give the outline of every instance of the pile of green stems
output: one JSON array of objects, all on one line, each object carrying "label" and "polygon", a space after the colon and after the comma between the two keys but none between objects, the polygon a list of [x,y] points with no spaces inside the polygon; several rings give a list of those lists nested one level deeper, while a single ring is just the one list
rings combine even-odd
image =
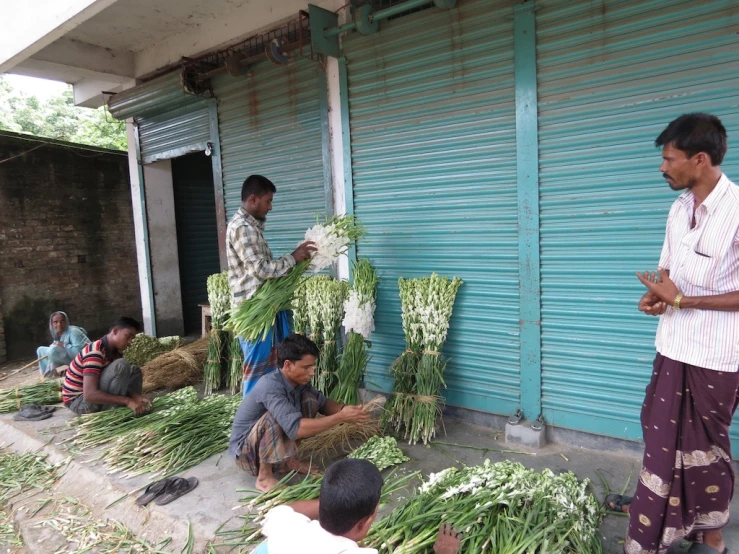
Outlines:
[{"label": "pile of green stems", "polygon": [[441,412],[441,390],[445,385],[442,375],[447,363],[436,350],[422,353],[415,376],[415,397],[413,397],[412,409],[407,411],[410,420],[405,420],[406,430],[406,436],[412,445],[420,441],[426,444],[435,436],[437,419]]},{"label": "pile of green stems", "polygon": [[[458,493],[446,498],[442,497],[444,490],[433,488],[424,492],[419,489],[404,502],[372,527],[364,542],[364,546],[377,549],[382,554],[432,554],[441,523],[450,524],[463,534],[460,554],[596,554],[603,552],[595,524],[592,533],[583,533],[583,515],[576,506],[565,518],[561,514],[562,508],[549,493],[538,490],[506,490],[505,482],[495,487],[483,487],[476,493]],[[588,500],[574,497],[575,492],[568,495],[567,504],[574,506]],[[462,477],[466,467],[457,474]]]},{"label": "pile of green stems", "polygon": [[364,337],[360,334],[351,332],[344,347],[337,373],[337,384],[330,393],[330,398],[340,403],[351,405],[358,405],[361,401],[359,390],[370,356]]},{"label": "pile of green stems", "polygon": [[129,408],[122,407],[84,415],[72,421],[72,425],[76,425],[77,429],[75,435],[67,440],[71,440],[76,447],[84,449],[96,447],[109,443],[122,436],[133,433],[154,423],[167,418],[167,409],[196,402],[198,398],[196,390],[192,387],[187,387],[152,400],[152,410],[147,414],[137,418]]},{"label": "pile of green stems", "polygon": [[406,439],[413,420],[414,410],[415,379],[419,365],[420,357],[418,353],[419,347],[407,341],[406,350],[394,362],[392,366],[393,384],[393,392],[389,397],[382,418],[384,428],[392,428],[397,434],[404,427],[406,431]]},{"label": "pile of green stems", "polygon": [[[250,512],[246,517],[242,530],[225,532],[220,535],[232,537],[232,542],[224,543],[218,546],[236,546],[247,547],[259,544],[263,539],[261,532],[261,523],[269,510],[277,506],[293,503],[299,501],[317,499],[319,495],[322,477],[306,476],[296,483],[288,485],[297,474],[289,473],[272,489],[266,493],[254,493],[240,500],[249,506]],[[406,489],[419,477],[419,473],[412,473],[402,476],[396,476],[392,471],[385,479],[380,502],[381,506],[387,503],[391,497],[400,491]]]},{"label": "pile of green stems", "polygon": [[146,473],[151,473],[164,477],[172,475],[196,465],[214,454],[224,451],[227,447],[233,420],[240,398],[215,395],[195,403],[186,404],[168,411],[167,418],[160,421],[152,422],[137,432],[121,436],[112,447],[103,456],[111,474],[122,472],[129,478]]},{"label": "pile of green stems", "polygon": [[22,386],[4,389],[0,389],[0,413],[7,413],[19,411],[23,407],[32,404],[55,404],[61,402],[61,382],[57,380],[50,380],[31,385]]},{"label": "pile of green stems", "polygon": [[227,386],[232,394],[236,394],[241,388],[243,380],[243,353],[239,339],[237,336],[233,335],[230,341],[230,347],[228,365],[229,363],[229,370],[227,374]]},{"label": "pile of green stems", "polygon": [[209,332],[207,350],[207,356],[203,371],[204,393],[207,396],[220,389],[223,379],[222,369],[223,365],[223,353],[225,341],[227,334],[215,328]]},{"label": "pile of green stems", "polygon": [[296,264],[285,276],[275,279],[269,279],[264,282],[252,297],[241,303],[236,309],[232,310],[230,318],[226,322],[225,329],[231,331],[236,335],[250,341],[264,340],[274,325],[277,314],[281,311],[290,309],[296,289],[300,283],[303,274],[310,265],[310,260],[305,260]]},{"label": "pile of green stems", "polygon": [[45,456],[29,452],[22,454],[10,451],[0,451],[0,482],[2,486],[0,490],[0,507],[4,506],[11,499],[25,492],[33,489],[42,490],[50,489],[58,477],[57,467],[48,463]]}]

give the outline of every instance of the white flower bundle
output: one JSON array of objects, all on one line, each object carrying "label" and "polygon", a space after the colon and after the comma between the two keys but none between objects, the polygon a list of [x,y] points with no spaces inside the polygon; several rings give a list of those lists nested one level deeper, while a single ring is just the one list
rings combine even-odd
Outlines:
[{"label": "white flower bundle", "polygon": [[219,389],[223,380],[224,350],[224,345],[229,337],[222,330],[228,316],[232,298],[232,294],[228,280],[228,272],[223,272],[211,275],[207,279],[207,286],[208,298],[211,310],[211,330],[208,337],[208,353],[204,368],[203,380],[205,385],[204,392],[206,396]]},{"label": "white flower bundle", "polygon": [[440,413],[441,388],[445,385],[442,376],[447,362],[441,358],[441,350],[447,337],[451,317],[457,293],[462,282],[459,278],[450,279],[433,273],[430,277],[408,280],[399,279],[403,317],[403,324],[406,335],[407,348],[394,365],[394,393],[389,403],[386,420],[399,430],[401,426],[405,426],[405,435],[412,444],[421,441],[427,444],[435,435],[437,417]]},{"label": "white flower bundle", "polygon": [[331,278],[323,281],[320,290],[320,319],[323,332],[323,343],[321,347],[321,354],[317,377],[317,388],[328,395],[337,384],[337,374],[339,363],[339,332],[343,315],[344,301],[348,293],[348,283]]},{"label": "white flower bundle", "polygon": [[344,304],[344,316],[343,325],[348,336],[338,371],[338,385],[331,391],[331,398],[345,404],[356,404],[360,403],[359,387],[366,371],[369,360],[368,341],[374,328],[374,315],[378,280],[377,271],[367,259],[360,259],[355,263],[353,274],[354,281],[353,288]]},{"label": "white flower bundle", "polygon": [[324,308],[323,304],[325,300],[323,291],[326,282],[332,279],[329,275],[314,275],[306,278],[302,287],[303,294],[302,298],[304,314],[304,319],[307,323],[308,335],[310,339],[320,346],[323,342],[323,318]]},{"label": "white flower bundle", "polygon": [[413,395],[415,391],[415,379],[423,345],[422,331],[419,319],[420,315],[420,309],[417,305],[417,299],[416,288],[422,285],[422,279],[407,279],[399,278],[398,282],[401,305],[402,322],[406,343],[405,351],[393,362],[391,369],[393,376],[393,392],[388,399],[383,416],[383,425],[392,427],[398,433],[403,427],[410,428],[413,411]]},{"label": "white flower bundle", "polygon": [[[317,224],[306,232],[305,239],[315,241],[317,249],[311,259],[298,262],[285,276],[275,279],[269,279],[263,283],[253,296],[231,311],[226,327],[238,336],[250,341],[263,340],[272,328],[278,312],[292,308],[296,291],[302,283],[302,276],[308,269],[318,272],[334,263],[362,234],[362,230],[352,216],[336,216],[325,222]],[[311,333],[315,334],[316,330],[311,328]]]},{"label": "white flower bundle", "polygon": [[341,254],[346,253],[350,247],[362,234],[361,228],[355,222],[352,216],[336,216],[323,223],[318,223],[306,231],[304,241],[312,241],[317,249],[311,259],[309,269],[316,273],[330,266],[336,262]]},{"label": "white flower bundle", "polygon": [[374,323],[374,317],[375,305],[373,300],[363,302],[356,290],[352,290],[344,304],[345,315],[342,323],[347,334],[354,333],[361,335],[365,340],[369,340],[375,328]]},{"label": "white flower bundle", "polygon": [[588,490],[589,480],[580,481],[570,472],[555,475],[549,468],[539,473],[518,463],[509,461],[492,463],[487,458],[483,465],[461,468],[449,468],[429,477],[410,498],[373,526],[363,546],[378,548],[381,553],[402,552],[406,554],[421,554],[427,552],[426,536],[433,542],[440,520],[458,529],[465,535],[461,551],[488,554],[498,552],[557,552],[563,554],[576,554],[602,551],[598,531],[604,514],[597,501]]},{"label": "white flower bundle", "polygon": [[207,279],[207,287],[208,299],[211,311],[211,327],[217,329],[221,329],[227,318],[231,303],[231,292],[228,280],[228,272],[223,272],[211,275]]}]

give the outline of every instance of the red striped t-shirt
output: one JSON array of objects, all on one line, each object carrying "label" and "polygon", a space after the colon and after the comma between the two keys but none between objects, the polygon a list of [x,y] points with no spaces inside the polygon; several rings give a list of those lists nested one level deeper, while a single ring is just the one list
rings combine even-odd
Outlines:
[{"label": "red striped t-shirt", "polygon": [[106,338],[104,337],[87,345],[74,359],[65,373],[65,378],[62,387],[62,392],[63,402],[67,404],[83,393],[83,379],[84,375],[100,375],[103,369],[115,360],[121,357],[120,354],[114,352],[108,346]]}]

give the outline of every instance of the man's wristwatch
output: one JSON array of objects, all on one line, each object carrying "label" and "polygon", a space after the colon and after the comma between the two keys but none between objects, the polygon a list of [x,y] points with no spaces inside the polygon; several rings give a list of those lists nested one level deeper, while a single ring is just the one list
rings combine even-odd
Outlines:
[{"label": "man's wristwatch", "polygon": [[684,296],[682,293],[678,293],[674,301],[672,306],[675,311],[679,311],[681,309],[680,304]]}]

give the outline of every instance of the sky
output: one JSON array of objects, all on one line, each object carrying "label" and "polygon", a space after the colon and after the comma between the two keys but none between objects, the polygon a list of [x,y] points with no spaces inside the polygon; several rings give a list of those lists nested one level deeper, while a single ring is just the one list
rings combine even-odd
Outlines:
[{"label": "sky", "polygon": [[4,74],[4,78],[17,90],[21,91],[29,95],[33,95],[43,100],[59,95],[71,86],[66,83],[12,74]]}]

